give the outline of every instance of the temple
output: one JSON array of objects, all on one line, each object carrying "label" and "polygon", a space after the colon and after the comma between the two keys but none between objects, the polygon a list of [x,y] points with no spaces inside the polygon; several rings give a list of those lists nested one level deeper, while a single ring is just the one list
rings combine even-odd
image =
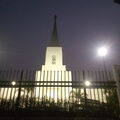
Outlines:
[{"label": "temple", "polygon": [[[69,99],[69,94],[72,89],[72,87],[64,87],[64,85],[66,86],[67,84],[73,84],[71,83],[69,83],[70,82],[72,81],[72,78],[71,71],[67,71],[66,69],[66,65],[63,65],[63,53],[62,48],[59,43],[57,29],[57,17],[55,14],[54,19],[54,24],[52,33],[50,41],[47,47],[46,47],[45,64],[43,65],[41,70],[36,72],[36,81],[41,81],[41,83],[43,86],[44,87],[40,87],[36,88],[36,96],[39,96],[40,98],[44,98],[43,97],[48,99],[50,98],[54,98],[55,100],[60,99],[64,100]],[[62,85],[62,87],[58,87],[61,85]],[[67,83],[66,81],[68,81],[69,82]],[[40,83],[37,84],[40,85]],[[62,82],[64,83],[61,83]]]}]

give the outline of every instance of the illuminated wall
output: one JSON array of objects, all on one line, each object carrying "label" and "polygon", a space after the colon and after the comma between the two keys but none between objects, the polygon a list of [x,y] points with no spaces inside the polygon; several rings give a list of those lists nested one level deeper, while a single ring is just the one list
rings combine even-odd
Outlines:
[{"label": "illuminated wall", "polygon": [[[77,89],[79,88],[74,88],[72,89],[71,87],[37,87],[33,90],[35,90],[35,95],[31,90],[28,94],[28,91],[24,88],[22,88],[20,96],[25,99],[27,95],[29,98],[32,97],[36,96],[36,101],[37,99],[42,100],[42,98],[48,99],[48,100],[52,98],[53,98],[57,103],[59,99],[60,100],[64,102],[64,100],[69,100],[69,102],[80,101],[81,103],[82,97],[84,100],[84,90],[83,88]],[[107,97],[109,97],[109,94],[105,94],[105,89],[97,88],[93,88],[95,89],[91,88],[91,89],[87,88],[86,91],[86,96],[88,100],[94,100],[98,101],[102,103],[107,103]],[[0,88],[0,102],[3,99],[9,100],[13,100],[15,101],[18,96],[18,94],[19,88]],[[61,83],[59,83],[55,84],[53,81],[52,85],[59,85],[61,86]],[[62,82],[62,85],[68,85],[68,83],[63,84]],[[74,90],[75,94],[71,94],[71,92],[73,92]],[[42,82],[41,84],[37,84],[39,85],[43,85],[43,84]],[[70,75],[70,72],[67,73],[65,73]],[[48,85],[48,83],[44,84],[44,85]],[[41,78],[40,76],[39,79]],[[110,92],[113,90],[109,91]]]},{"label": "illuminated wall", "polygon": [[[42,65],[42,70],[40,71],[36,71],[36,81],[40,81],[41,83],[37,83],[37,85],[50,85],[46,87],[37,87],[36,90],[36,97],[44,98],[43,97],[50,99],[48,98],[54,98],[55,100],[59,99],[63,99],[64,100],[69,98],[69,94],[72,89],[72,87],[63,87],[69,84],[73,85],[71,84],[73,83],[65,83],[65,81],[69,81],[71,82],[72,80],[72,76],[71,71],[66,71],[66,67],[67,66],[63,65],[63,60],[62,47],[47,47],[46,52],[45,61],[45,65]],[[49,81],[45,83],[44,83],[41,82],[43,81]],[[63,85],[62,86],[62,87],[59,86]],[[61,83],[62,82],[64,83]],[[52,87],[49,87],[50,86]],[[54,87],[55,86],[57,87]]]},{"label": "illuminated wall", "polygon": [[[72,88],[73,87],[68,86],[70,87],[65,87],[68,85],[72,85],[71,81],[72,81],[71,71],[37,71],[36,74],[36,80],[41,82],[36,84],[41,86],[39,87],[37,87],[36,90],[36,97],[39,97],[40,99],[43,98],[48,98],[46,99],[54,98],[55,100],[55,101],[59,99],[60,100],[64,100],[69,99],[69,93],[71,92]],[[44,84],[44,88],[43,86]]]},{"label": "illuminated wall", "polygon": [[58,71],[65,71],[66,70],[66,66],[64,65],[63,64],[63,60],[62,47],[47,47],[46,49],[45,64],[46,65],[42,65],[42,71],[46,70],[47,71],[55,71],[53,70]]}]

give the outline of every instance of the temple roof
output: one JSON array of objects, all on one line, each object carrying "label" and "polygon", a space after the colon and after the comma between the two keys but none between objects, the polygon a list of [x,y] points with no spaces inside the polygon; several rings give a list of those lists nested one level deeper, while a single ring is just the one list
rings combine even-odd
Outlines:
[{"label": "temple roof", "polygon": [[50,42],[48,46],[51,47],[55,47],[60,46],[59,43],[57,31],[57,23],[56,25],[57,16],[55,14],[54,19],[54,23],[53,30]]}]

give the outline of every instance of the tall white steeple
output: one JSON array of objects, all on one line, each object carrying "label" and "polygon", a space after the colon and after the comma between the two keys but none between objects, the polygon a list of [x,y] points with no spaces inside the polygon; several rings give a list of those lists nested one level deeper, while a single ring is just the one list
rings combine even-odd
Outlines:
[{"label": "tall white steeple", "polygon": [[42,66],[42,70],[66,70],[66,66],[64,65],[63,64],[63,55],[62,48],[59,44],[57,30],[57,25],[56,23],[57,17],[55,14],[54,19],[54,23],[53,30],[50,42],[48,45],[48,47],[46,49],[45,63],[46,64]]},{"label": "tall white steeple", "polygon": [[66,67],[67,66],[63,65],[63,55],[62,48],[59,44],[57,30],[57,26],[56,22],[57,18],[58,17],[54,16],[54,23],[53,30],[52,34],[51,39],[46,49],[45,62],[45,63],[42,67],[41,71],[36,71],[36,81],[40,81],[41,83],[36,84],[39,85],[51,85],[48,87],[43,87],[45,86],[40,87],[36,87],[35,94],[37,95],[35,96],[41,99],[43,97],[48,99],[53,98],[56,102],[59,99],[64,100],[69,99],[69,93],[72,89],[72,87],[61,87],[58,85],[65,85],[65,86],[69,83],[63,83],[68,81],[70,82],[69,85],[71,85],[72,77],[71,71],[66,71]]}]

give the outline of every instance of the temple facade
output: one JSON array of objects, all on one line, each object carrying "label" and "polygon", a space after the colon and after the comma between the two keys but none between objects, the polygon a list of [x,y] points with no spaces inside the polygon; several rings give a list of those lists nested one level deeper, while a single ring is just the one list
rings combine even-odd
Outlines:
[{"label": "temple facade", "polygon": [[43,65],[42,66],[41,70],[36,72],[36,81],[41,81],[39,82],[41,83],[37,82],[38,86],[42,86],[36,88],[36,97],[44,98],[51,99],[49,98],[54,98],[56,100],[60,99],[61,100],[65,100],[69,99],[69,93],[71,92],[72,88],[73,87],[63,87],[72,84],[72,78],[71,71],[67,71],[66,69],[66,65],[63,65],[63,55],[62,46],[60,46],[58,38],[57,28],[57,24],[56,22],[57,18],[55,15],[54,19],[54,23],[53,30],[52,34],[51,39],[47,47],[46,47],[45,64]]}]

